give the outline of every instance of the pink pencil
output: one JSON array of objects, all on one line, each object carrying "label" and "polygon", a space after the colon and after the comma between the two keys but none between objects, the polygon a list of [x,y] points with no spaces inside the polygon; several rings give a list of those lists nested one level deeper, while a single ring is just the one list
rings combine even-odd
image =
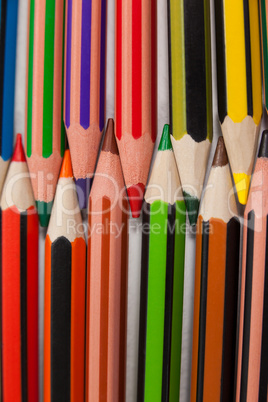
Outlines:
[{"label": "pink pencil", "polygon": [[138,217],[140,213],[145,186],[147,181],[150,164],[156,136],[156,14],[156,0],[116,0],[116,22],[115,87],[115,130],[122,166],[127,191],[133,217]]},{"label": "pink pencil", "polygon": [[255,169],[252,179],[251,187],[247,204],[244,215],[245,223],[244,228],[241,285],[240,319],[238,357],[237,378],[236,401],[250,402],[257,401],[267,401],[268,395],[267,387],[268,371],[268,132],[266,129],[263,133]]},{"label": "pink pencil", "polygon": [[106,0],[68,0],[66,8],[65,66],[65,87],[64,110],[64,118],[71,154],[74,176],[76,182],[80,207],[85,209],[87,201],[95,166],[104,124],[105,100],[105,62],[106,40]]}]

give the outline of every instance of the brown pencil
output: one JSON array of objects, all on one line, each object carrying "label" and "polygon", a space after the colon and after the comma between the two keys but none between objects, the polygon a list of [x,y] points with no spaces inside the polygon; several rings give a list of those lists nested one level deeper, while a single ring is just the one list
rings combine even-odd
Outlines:
[{"label": "brown pencil", "polygon": [[103,144],[89,200],[88,218],[89,228],[88,251],[87,312],[87,342],[86,401],[101,401],[120,402],[125,400],[125,368],[126,332],[127,280],[128,220],[128,206],[119,156],[114,134],[112,119],[109,119]]}]

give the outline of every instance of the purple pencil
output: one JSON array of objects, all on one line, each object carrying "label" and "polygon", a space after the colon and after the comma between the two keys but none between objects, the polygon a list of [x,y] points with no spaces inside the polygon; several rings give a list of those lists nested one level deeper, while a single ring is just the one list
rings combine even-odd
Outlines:
[{"label": "purple pencil", "polygon": [[106,11],[107,7],[106,0],[67,0],[66,13],[65,62],[65,77],[64,118],[71,155],[74,177],[76,182],[80,208],[86,208],[90,188],[95,166],[104,124],[105,100],[105,67],[106,37]]}]

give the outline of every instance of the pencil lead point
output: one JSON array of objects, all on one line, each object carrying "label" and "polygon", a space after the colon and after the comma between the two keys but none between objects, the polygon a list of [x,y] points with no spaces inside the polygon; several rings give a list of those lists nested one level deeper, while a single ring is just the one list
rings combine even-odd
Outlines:
[{"label": "pencil lead point", "polygon": [[167,124],[165,124],[163,130],[161,139],[159,145],[158,150],[162,151],[167,150],[172,150],[172,146],[170,136],[170,126]]},{"label": "pencil lead point", "polygon": [[248,196],[248,194],[250,183],[251,176],[244,173],[233,173],[233,176],[236,188],[238,200],[240,204],[245,205],[246,205]]},{"label": "pencil lead point", "polygon": [[23,149],[22,140],[22,136],[21,134],[17,134],[15,146],[12,158],[12,161],[19,162],[26,162],[25,154]]},{"label": "pencil lead point", "polygon": [[144,192],[145,189],[143,184],[142,183],[138,183],[138,184],[131,186],[127,188],[127,192],[129,200],[131,210],[133,219],[134,218],[138,218],[140,216],[142,205],[143,200]]},{"label": "pencil lead point", "polygon": [[59,178],[72,178],[73,176],[72,166],[70,153],[69,149],[65,150],[65,151],[61,167]]},{"label": "pencil lead point", "polygon": [[186,209],[188,213],[188,216],[191,227],[192,226],[196,225],[197,220],[198,218],[199,206],[200,200],[196,197],[195,197],[184,191],[183,192],[184,199],[185,201]]},{"label": "pencil lead point", "polygon": [[213,167],[220,167],[224,166],[228,164],[228,158],[225,146],[223,137],[221,135],[218,140],[217,145],[212,164]]},{"label": "pencil lead point", "polygon": [[39,218],[39,220],[41,227],[47,227],[49,222],[53,201],[47,203],[43,201],[36,201],[36,206]]},{"label": "pencil lead point", "polygon": [[259,151],[258,156],[259,158],[262,157],[268,158],[268,130],[264,130],[262,134],[262,136]]},{"label": "pencil lead point", "polygon": [[119,154],[118,149],[115,138],[114,131],[114,122],[112,118],[109,118],[107,124],[104,140],[102,148],[102,151],[106,152],[110,152],[117,155]]}]

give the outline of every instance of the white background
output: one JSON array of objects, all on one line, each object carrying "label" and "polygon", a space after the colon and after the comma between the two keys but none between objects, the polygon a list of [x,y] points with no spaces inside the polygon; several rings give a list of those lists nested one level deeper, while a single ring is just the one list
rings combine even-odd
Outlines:
[{"label": "white background", "polygon": [[[139,329],[139,299],[140,277],[141,239],[140,219],[130,219],[129,254],[129,278],[128,301],[128,331],[127,354],[127,402],[132,402],[136,401],[138,333]],[[182,361],[181,376],[181,402],[190,401],[190,380],[193,306],[194,286],[195,238],[188,226],[188,231],[186,239],[185,281],[184,288],[183,334]],[[169,122],[168,43],[167,20],[167,0],[157,0],[158,12],[158,91],[158,133],[154,155],[155,155],[160,138],[163,125]],[[26,53],[27,13],[27,0],[19,0],[19,9],[17,51],[16,78],[15,111],[15,118],[14,133],[21,132],[24,136]],[[108,0],[107,53],[106,106],[106,118],[114,117],[114,6],[115,0]],[[44,240],[46,231],[40,228],[39,275],[39,333],[40,343],[40,401],[42,401],[43,346],[43,306],[44,264]],[[220,129],[217,117],[215,62],[215,45],[213,0],[211,0],[212,54],[213,106],[214,138],[208,166],[210,167],[212,156],[214,152],[217,139],[220,134]]]}]

